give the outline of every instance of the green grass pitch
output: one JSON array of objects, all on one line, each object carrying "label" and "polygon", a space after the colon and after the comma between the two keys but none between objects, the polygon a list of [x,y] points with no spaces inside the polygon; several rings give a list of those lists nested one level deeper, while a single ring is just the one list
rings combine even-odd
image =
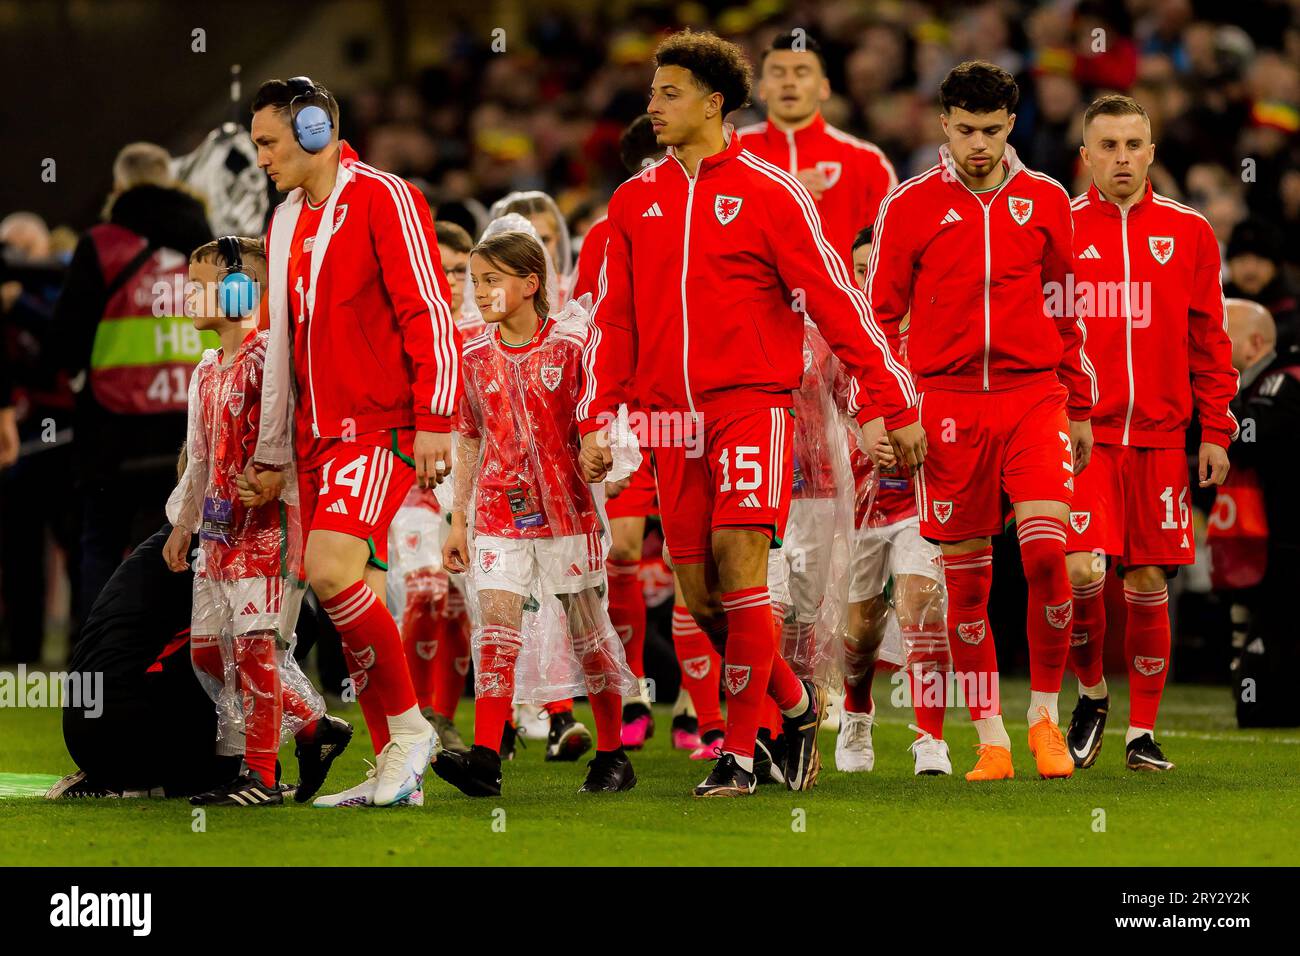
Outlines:
[{"label": "green grass pitch", "polygon": [[[951,778],[914,778],[911,771],[909,712],[889,708],[887,684],[877,690],[876,770],[871,774],[845,775],[833,770],[834,733],[822,732],[823,772],[814,792],[795,794],[770,785],[748,800],[698,801],[688,794],[709,767],[668,749],[668,710],[657,708],[659,733],[633,759],[640,782],[632,793],[602,798],[576,795],[586,764],[545,764],[537,741],[505,767],[504,797],[471,801],[428,774],[424,808],[321,810],[299,805],[259,809],[208,809],[203,832],[196,832],[189,805],[179,800],[114,800],[58,803],[36,798],[0,799],[0,864],[9,865],[842,865],[1296,865],[1300,859],[1300,730],[1236,731],[1226,688],[1173,685],[1166,692],[1158,737],[1178,769],[1167,775],[1135,774],[1122,769],[1127,688],[1113,681],[1111,720],[1099,764],[1067,781],[1039,781],[1025,743],[1025,682],[1004,681],[1004,694],[1018,777],[1013,781],[975,786],[961,778],[974,761],[974,735],[964,712],[949,711],[948,723],[955,773]],[[58,711],[15,709],[1,714],[0,772],[62,774],[73,769],[62,745]],[[335,765],[326,792],[358,782],[369,742],[360,729],[351,748]],[[291,746],[282,753],[288,779],[296,777]],[[466,700],[459,719],[464,733],[472,710]],[[1069,682],[1061,717],[1067,721],[1073,687]]]}]

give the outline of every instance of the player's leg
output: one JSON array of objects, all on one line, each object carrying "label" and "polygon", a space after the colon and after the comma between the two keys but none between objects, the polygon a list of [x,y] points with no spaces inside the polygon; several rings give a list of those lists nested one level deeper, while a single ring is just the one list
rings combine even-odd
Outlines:
[{"label": "player's leg", "polygon": [[1121,562],[1124,568],[1126,619],[1125,655],[1130,677],[1130,724],[1126,734],[1126,763],[1130,770],[1161,771],[1174,769],[1154,740],[1154,729],[1164,685],[1168,674],[1171,649],[1171,633],[1168,606],[1167,570],[1195,562],[1195,541],[1191,518],[1189,473],[1182,448],[1131,449],[1132,479],[1125,487],[1125,510],[1128,516]]},{"label": "player's leg", "polygon": [[[609,517],[611,543],[605,566],[608,578],[609,616],[623,644],[628,665],[639,681],[645,679],[644,648],[646,632],[646,606],[639,574],[646,522],[645,515],[621,514]],[[623,744],[630,749],[640,749],[653,733],[653,719],[648,700],[644,694],[625,703],[623,718]],[[609,503],[615,504],[632,491],[630,487]]]},{"label": "player's leg", "polygon": [[1045,778],[1068,777],[1073,773],[1074,763],[1059,727],[1059,694],[1068,655],[1073,613],[1073,601],[1065,560],[1065,530],[1069,506],[1058,501],[1013,501],[1024,570],[1028,585],[1028,595],[1026,624],[1030,661],[1029,746],[1036,759],[1040,776]]},{"label": "player's leg", "polygon": [[685,604],[677,574],[674,568],[674,603],[671,627],[675,653],[680,667],[682,684],[690,697],[697,715],[700,743],[691,753],[691,759],[714,759],[719,755],[725,727],[720,701],[720,688],[722,659]]},{"label": "player's leg", "polygon": [[1129,672],[1130,718],[1126,736],[1126,764],[1131,771],[1166,771],[1174,768],[1154,740],[1154,730],[1159,706],[1167,676],[1171,647],[1171,627],[1168,609],[1168,595],[1166,573],[1162,567],[1146,565],[1124,569],[1124,592],[1127,614],[1125,637],[1125,654]]},{"label": "player's leg", "polygon": [[1014,776],[1009,739],[1002,722],[996,652],[987,606],[992,580],[992,535],[1001,532],[999,477],[1005,446],[1001,395],[935,390],[925,392],[919,400],[919,419],[927,431],[942,438],[932,443],[924,467],[917,475],[916,490],[921,537],[939,545],[948,604],[947,630],[956,686],[962,691],[979,739],[979,757],[967,780],[1002,780]]},{"label": "player's leg", "polygon": [[949,601],[947,627],[955,679],[963,694],[979,739],[979,755],[975,768],[966,775],[966,779],[978,781],[1008,779],[1014,776],[1010,752],[1010,740],[1002,719],[996,651],[988,611],[988,600],[992,582],[992,541],[985,537],[941,544],[944,579]]},{"label": "player's leg", "polygon": [[305,564],[308,580],[351,655],[351,665],[366,672],[367,693],[375,695],[377,707],[359,695],[372,737],[389,736],[378,754],[374,804],[383,806],[405,801],[419,791],[437,739],[429,723],[420,713],[397,624],[384,605],[383,573],[387,568],[388,530],[415,477],[408,450],[414,433],[393,431],[390,447],[366,447],[339,442],[336,455],[325,464],[305,551]]},{"label": "player's leg", "polygon": [[1096,444],[1088,467],[1076,477],[1067,530],[1067,569],[1072,591],[1073,610],[1068,661],[1078,680],[1079,696],[1066,733],[1067,744],[1076,768],[1085,769],[1095,763],[1104,742],[1104,732],[1109,706],[1109,695],[1103,671],[1104,643],[1106,629],[1105,584],[1108,555],[1122,554],[1125,521],[1123,485],[1125,478],[1125,449]]},{"label": "player's leg", "polygon": [[1013,403],[1003,410],[1011,424],[1003,468],[1003,487],[1012,502],[1028,594],[1026,625],[1030,666],[1029,747],[1035,757],[1039,773],[1043,778],[1069,777],[1075,768],[1059,726],[1058,699],[1070,645],[1073,600],[1065,557],[1068,518],[1074,489],[1074,466],[1065,407],[1066,388],[1054,382],[1049,386],[1018,389],[1007,393]]}]

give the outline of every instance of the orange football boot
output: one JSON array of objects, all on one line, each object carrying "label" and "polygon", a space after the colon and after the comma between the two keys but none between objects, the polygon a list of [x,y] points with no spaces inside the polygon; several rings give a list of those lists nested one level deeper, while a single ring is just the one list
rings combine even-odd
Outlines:
[{"label": "orange football boot", "polygon": [[974,768],[964,776],[969,781],[983,781],[1009,779],[1014,778],[1014,769],[1009,749],[997,745],[981,744],[978,748],[978,759]]},{"label": "orange football boot", "polygon": [[1071,777],[1074,770],[1074,762],[1069,753],[1064,736],[1056,723],[1052,722],[1046,707],[1040,707],[1038,713],[1039,719],[1030,726],[1028,736],[1029,749],[1036,759],[1038,772],[1043,779]]}]

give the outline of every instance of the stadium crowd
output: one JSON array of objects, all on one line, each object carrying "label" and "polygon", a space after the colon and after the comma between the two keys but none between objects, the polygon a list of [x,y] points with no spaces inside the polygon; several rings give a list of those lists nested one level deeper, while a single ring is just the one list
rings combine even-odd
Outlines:
[{"label": "stadium crowd", "polygon": [[[1297,453],[1286,438],[1300,423],[1298,384],[1287,377],[1267,395],[1251,391],[1263,372],[1300,363],[1300,304],[1300,13],[1282,2],[1223,5],[1191,0],[1048,3],[753,3],[711,12],[703,5],[642,5],[626,15],[537,11],[529,15],[526,34],[494,51],[493,38],[453,24],[438,60],[387,86],[340,91],[343,135],[366,162],[412,181],[426,194],[436,220],[459,224],[476,240],[490,222],[490,206],[508,193],[538,189],[554,197],[573,248],[553,247],[564,273],[626,172],[619,153],[622,133],[644,111],[654,49],[666,33],[682,26],[706,27],[739,44],[755,64],[776,35],[802,29],[819,43],[832,93],[821,109],[828,123],[879,146],[903,181],[932,165],[942,138],[937,90],[952,66],[974,58],[997,64],[1017,77],[1021,97],[1010,142],[1026,165],[1083,194],[1090,180],[1078,157],[1084,109],[1100,93],[1127,92],[1147,109],[1158,153],[1149,175],[1156,191],[1201,211],[1212,227],[1222,255],[1224,295],[1263,306],[1228,311],[1234,365],[1242,375],[1237,417],[1276,441],[1229,452],[1261,473],[1271,565],[1265,576],[1233,573],[1265,539],[1244,532],[1217,552],[1213,572],[1205,531],[1227,508],[1211,488],[1193,493],[1198,561],[1174,580],[1175,678],[1227,681],[1229,660],[1252,673],[1267,673],[1275,642],[1288,640],[1283,604],[1300,566],[1300,515],[1285,482]],[[123,247],[87,232],[92,223],[47,225],[39,208],[0,216],[4,261],[0,282],[0,553],[3,557],[0,661],[57,663],[45,648],[47,635],[64,623],[72,642],[117,564],[164,523],[163,507],[175,477],[175,451],[185,438],[185,415],[174,399],[146,409],[115,406],[88,379],[114,371],[92,361],[96,324],[122,283],[161,249],[188,254],[214,237],[201,194],[179,181],[161,148],[138,145],[122,152],[104,215]],[[1016,657],[1017,612],[998,624],[1001,653]],[[763,120],[757,101],[729,118],[737,129]],[[1014,541],[1002,541],[994,554],[999,566],[1019,562]],[[647,585],[666,615],[668,589],[646,569]],[[1197,441],[1187,443],[1194,469]]]}]

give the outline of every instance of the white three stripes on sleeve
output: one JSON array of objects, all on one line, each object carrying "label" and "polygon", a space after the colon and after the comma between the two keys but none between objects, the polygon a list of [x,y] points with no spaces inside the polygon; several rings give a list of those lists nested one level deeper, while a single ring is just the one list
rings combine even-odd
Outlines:
[{"label": "white three stripes on sleeve", "polygon": [[434,274],[429,247],[406,183],[398,177],[357,162],[353,171],[384,184],[395,205],[417,286],[429,313],[437,366],[435,383],[429,410],[431,415],[449,416],[454,413],[459,360],[454,343],[454,326],[448,304],[441,296]]}]

